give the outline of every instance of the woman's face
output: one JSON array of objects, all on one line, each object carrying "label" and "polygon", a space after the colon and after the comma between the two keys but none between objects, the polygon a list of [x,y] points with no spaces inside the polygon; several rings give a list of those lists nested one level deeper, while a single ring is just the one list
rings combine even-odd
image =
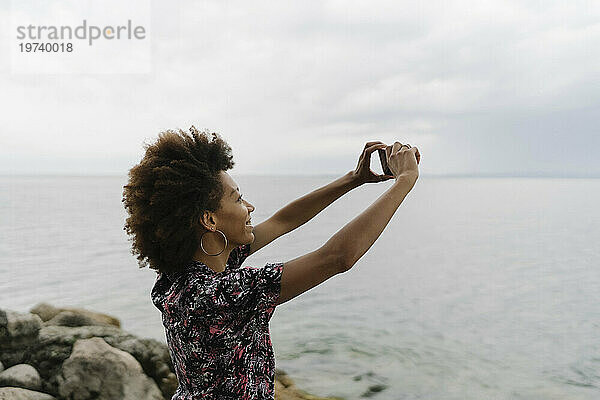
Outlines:
[{"label": "woman's face", "polygon": [[220,205],[222,207],[215,213],[218,219],[217,226],[226,236],[228,241],[235,247],[244,244],[252,243],[254,240],[253,226],[249,223],[250,214],[254,209],[253,205],[243,199],[238,186],[228,173],[221,171],[220,175],[224,190]]}]

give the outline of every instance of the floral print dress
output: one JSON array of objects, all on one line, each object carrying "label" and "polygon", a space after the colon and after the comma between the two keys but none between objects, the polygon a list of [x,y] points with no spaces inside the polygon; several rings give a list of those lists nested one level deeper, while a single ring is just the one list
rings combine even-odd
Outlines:
[{"label": "floral print dress", "polygon": [[231,251],[225,270],[219,274],[200,261],[193,261],[180,272],[170,273],[159,272],[151,293],[152,302],[161,312],[167,342],[179,385],[171,400],[217,399],[222,400],[253,400],[274,399],[274,381],[275,363],[269,328],[269,321],[274,311],[276,302],[280,294],[283,263],[268,263],[262,268],[239,267],[249,254],[250,244],[245,244]]}]

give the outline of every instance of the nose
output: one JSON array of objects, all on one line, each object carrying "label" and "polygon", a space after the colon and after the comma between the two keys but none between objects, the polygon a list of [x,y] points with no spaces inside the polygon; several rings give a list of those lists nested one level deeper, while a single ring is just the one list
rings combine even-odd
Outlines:
[{"label": "nose", "polygon": [[247,201],[245,201],[247,206],[250,210],[248,211],[250,212],[254,211],[255,207],[250,203]]}]

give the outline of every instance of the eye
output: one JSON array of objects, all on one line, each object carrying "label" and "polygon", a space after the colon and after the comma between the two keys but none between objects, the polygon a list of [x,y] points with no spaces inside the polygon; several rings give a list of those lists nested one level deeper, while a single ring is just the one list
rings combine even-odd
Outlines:
[{"label": "eye", "polygon": [[238,201],[239,203],[242,199],[242,195],[240,195],[238,199]]}]

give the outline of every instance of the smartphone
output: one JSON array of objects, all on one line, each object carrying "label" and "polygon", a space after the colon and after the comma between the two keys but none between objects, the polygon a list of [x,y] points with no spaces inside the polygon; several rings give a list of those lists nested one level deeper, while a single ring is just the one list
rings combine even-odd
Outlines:
[{"label": "smartphone", "polygon": [[378,152],[382,168],[383,173],[387,175],[393,175],[392,171],[389,168],[387,161],[386,150],[384,149],[378,149]]}]

